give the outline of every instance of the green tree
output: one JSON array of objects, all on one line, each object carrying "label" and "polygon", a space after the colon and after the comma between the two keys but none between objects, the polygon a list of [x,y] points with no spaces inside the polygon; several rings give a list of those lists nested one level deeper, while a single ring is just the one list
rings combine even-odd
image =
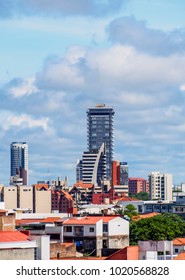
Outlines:
[{"label": "green tree", "polygon": [[138,216],[139,215],[135,206],[131,204],[129,204],[125,207],[124,212],[124,216],[128,216],[131,221],[133,217],[134,216]]},{"label": "green tree", "polygon": [[146,201],[150,199],[149,194],[150,193],[144,192],[140,192],[136,194],[129,193],[129,196],[133,198],[136,198],[140,200]]},{"label": "green tree", "polygon": [[122,207],[119,208],[115,210],[114,209],[114,213],[117,215],[121,215],[124,216],[124,211]]},{"label": "green tree", "polygon": [[132,221],[130,224],[130,244],[132,245],[136,245],[138,241],[139,240],[144,241],[149,240],[153,240],[157,241],[162,240],[172,240],[176,238],[177,237],[184,237],[185,235],[185,221],[179,216],[175,214],[169,213],[164,213],[155,216],[151,218],[140,219],[139,221]]}]

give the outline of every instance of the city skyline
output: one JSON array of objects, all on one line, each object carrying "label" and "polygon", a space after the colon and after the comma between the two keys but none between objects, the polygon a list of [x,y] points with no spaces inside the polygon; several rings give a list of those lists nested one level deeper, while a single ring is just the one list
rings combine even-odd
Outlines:
[{"label": "city skyline", "polygon": [[185,41],[184,37],[185,27],[184,11],[185,2],[181,0],[175,1],[120,0],[86,1],[79,0],[59,1],[30,0],[26,2],[22,0],[8,1],[2,0],[0,4],[1,37],[0,70],[0,139],[1,143],[0,152],[0,183],[9,184],[10,164],[10,156],[9,145],[13,142],[27,142],[29,146],[29,185],[39,180],[69,177],[69,184],[75,183],[76,173],[76,164],[87,147],[87,136],[86,109],[100,103],[114,108],[115,113],[114,122],[114,159],[119,161],[128,163],[129,177],[142,177],[147,179],[148,174],[153,171],[172,174],[174,185],[185,181],[185,173],[184,169],[185,161],[185,95]]}]

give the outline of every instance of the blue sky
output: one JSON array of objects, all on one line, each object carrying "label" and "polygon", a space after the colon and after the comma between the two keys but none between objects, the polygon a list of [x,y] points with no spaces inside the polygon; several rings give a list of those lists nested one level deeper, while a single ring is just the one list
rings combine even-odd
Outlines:
[{"label": "blue sky", "polygon": [[68,176],[70,185],[75,182],[75,170],[76,162],[87,149],[87,136],[86,109],[100,103],[114,107],[115,113],[115,140],[114,159],[128,162],[130,176],[147,178],[150,171],[158,171],[173,174],[174,185],[185,181],[185,36],[184,1],[162,0],[60,0],[0,0],[0,106],[0,183],[8,184],[10,173],[10,143],[14,141],[26,141],[29,146],[29,184],[34,183],[38,180],[62,178]]}]

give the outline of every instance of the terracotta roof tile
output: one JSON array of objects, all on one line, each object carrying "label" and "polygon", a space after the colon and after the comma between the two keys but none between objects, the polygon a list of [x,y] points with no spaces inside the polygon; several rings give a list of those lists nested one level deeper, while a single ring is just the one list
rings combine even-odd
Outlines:
[{"label": "terracotta roof tile", "polygon": [[65,221],[64,222],[63,224],[68,225],[74,225],[78,224],[78,225],[82,224],[86,225],[84,224],[96,224],[98,221],[103,220],[104,223],[106,223],[115,218],[117,217],[113,216],[98,216],[100,217],[92,216],[85,216],[87,217],[76,218],[72,218]]},{"label": "terracotta roof tile", "polygon": [[38,183],[40,184],[34,184],[33,187],[34,185],[36,189],[41,189],[42,188],[49,189],[49,188],[48,184],[42,183],[44,184]]},{"label": "terracotta roof tile", "polygon": [[79,187],[84,188],[91,188],[95,185],[88,183],[83,183],[83,181],[78,181],[75,185],[74,183],[74,187],[78,187],[77,188]]},{"label": "terracotta roof tile", "polygon": [[117,201],[142,201],[136,198],[124,197],[121,198]]},{"label": "terracotta roof tile", "polygon": [[27,224],[36,223],[52,223],[61,221],[63,220],[59,217],[48,217],[44,219],[16,219],[15,224],[16,222],[16,226]]},{"label": "terracotta roof tile", "polygon": [[178,256],[173,259],[174,260],[185,260],[185,251],[184,251],[182,252],[178,255]]},{"label": "terracotta roof tile", "polygon": [[28,236],[25,234],[19,231],[0,231],[0,242],[17,242],[26,241],[28,240]]},{"label": "terracotta roof tile", "polygon": [[179,245],[180,246],[185,245],[185,238],[177,238],[173,240],[173,245],[178,246]]}]

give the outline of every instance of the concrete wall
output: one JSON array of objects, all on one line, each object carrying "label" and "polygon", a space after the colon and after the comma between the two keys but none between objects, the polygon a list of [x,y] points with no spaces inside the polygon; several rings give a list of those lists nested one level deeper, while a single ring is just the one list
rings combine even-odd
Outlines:
[{"label": "concrete wall", "polygon": [[23,248],[25,249],[6,249],[0,250],[0,260],[34,260],[34,249],[32,248],[27,248],[29,249]]},{"label": "concrete wall", "polygon": [[13,209],[17,208],[17,187],[15,186],[10,186],[8,187],[4,187],[3,192],[5,205],[5,209]]},{"label": "concrete wall", "polygon": [[50,258],[50,236],[48,235],[42,235],[40,236],[33,235],[29,236],[29,237],[31,241],[32,240],[36,241],[37,248],[36,250],[37,254],[36,258],[38,259],[36,260],[49,260]]},{"label": "concrete wall", "polygon": [[49,190],[37,190],[36,188],[35,193],[35,202],[34,200],[35,206],[35,213],[51,213],[51,191]]},{"label": "concrete wall", "polygon": [[129,246],[129,235],[117,235],[109,237],[108,242],[108,248],[111,249],[119,249],[124,248],[128,246]]},{"label": "concrete wall", "polygon": [[51,243],[50,246],[50,257],[51,259],[60,258],[65,258],[76,257],[76,247],[75,243],[70,244],[57,242],[55,243]]},{"label": "concrete wall", "polygon": [[6,215],[4,216],[0,216],[0,231],[14,231],[15,229],[15,216],[13,215],[6,216]]},{"label": "concrete wall", "polygon": [[29,209],[33,211],[33,187],[31,186],[19,186],[18,189],[18,205],[19,203],[18,207],[23,209],[26,208],[24,209]]}]

